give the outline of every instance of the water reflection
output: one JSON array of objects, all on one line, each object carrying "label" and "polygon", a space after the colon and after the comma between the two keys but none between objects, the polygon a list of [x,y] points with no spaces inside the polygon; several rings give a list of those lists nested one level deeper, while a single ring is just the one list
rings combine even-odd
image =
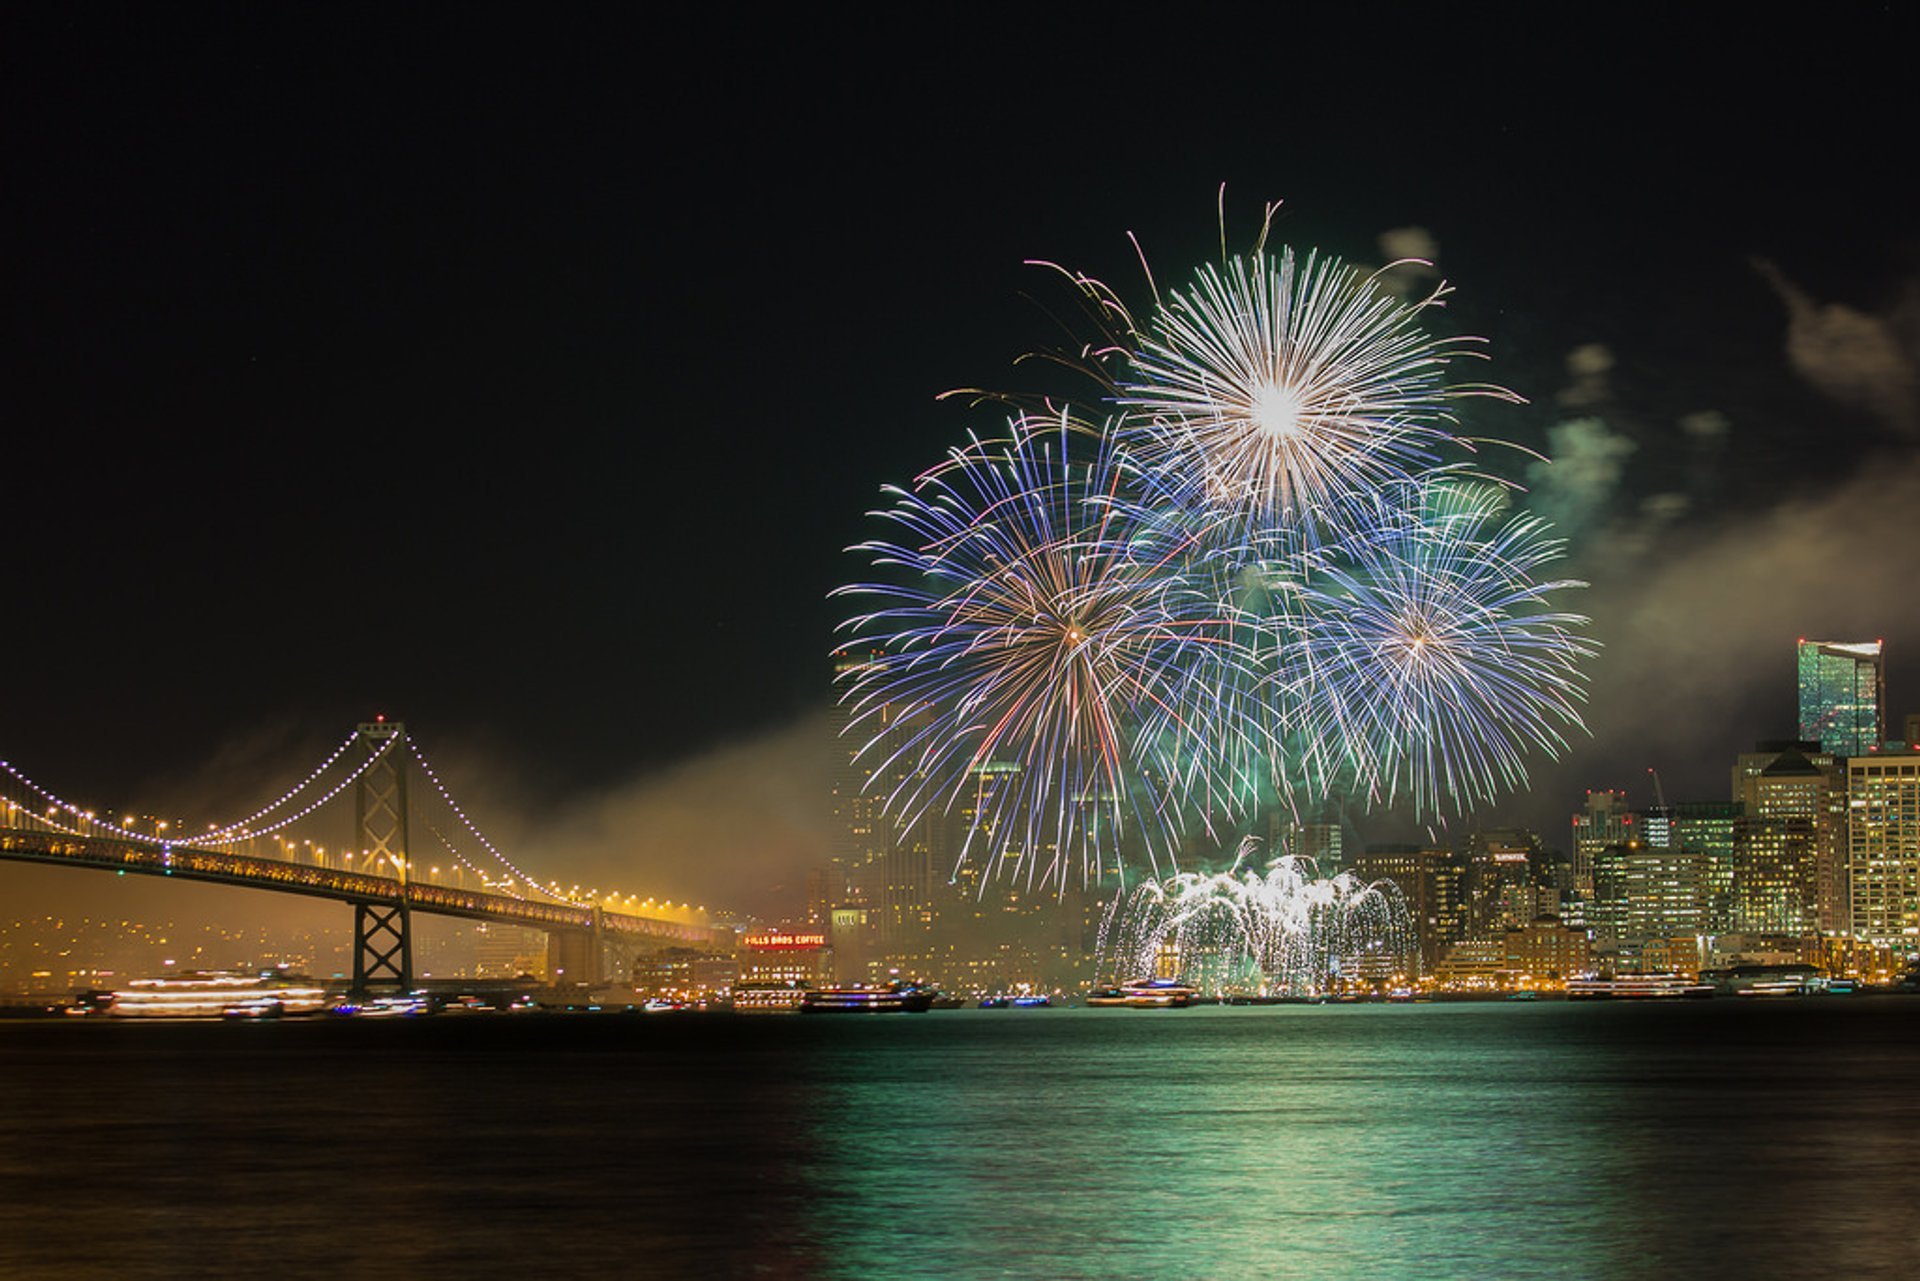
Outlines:
[{"label": "water reflection", "polygon": [[708,1017],[441,1020],[255,1025],[0,1024],[0,1275],[54,1276],[382,1272],[390,1274],[843,1277],[1549,1277],[1890,1275],[1903,1270],[1920,1222],[1920,1001],[1893,998],[1678,1006],[1530,1004],[941,1012],[837,1019]]}]

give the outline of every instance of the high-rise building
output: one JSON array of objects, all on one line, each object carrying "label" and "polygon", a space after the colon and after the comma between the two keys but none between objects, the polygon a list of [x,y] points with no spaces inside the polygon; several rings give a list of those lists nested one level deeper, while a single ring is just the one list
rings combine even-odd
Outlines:
[{"label": "high-rise building", "polygon": [[1844,865],[1841,858],[1844,784],[1831,753],[1805,751],[1810,744],[1763,744],[1753,753],[1742,754],[1734,772],[1742,814],[1735,822],[1729,926],[1737,933],[1808,938],[1845,929]]},{"label": "high-rise building", "polygon": [[1284,850],[1286,854],[1311,860],[1322,875],[1331,876],[1344,867],[1342,826],[1337,823],[1290,824],[1285,837]]},{"label": "high-rise building", "polygon": [[[946,824],[940,815],[924,816],[903,826],[885,813],[887,798],[912,785],[917,754],[909,747],[926,714],[919,709],[891,704],[874,705],[855,725],[852,708],[841,704],[834,717],[836,768],[833,778],[836,831],[827,885],[834,897],[827,910],[843,970],[858,956],[870,967],[880,965],[886,956],[914,952],[933,915],[933,886],[944,882]],[[855,646],[835,653],[836,680],[843,683],[877,655]],[[863,944],[849,936],[858,929],[871,935]]]},{"label": "high-rise building", "polygon": [[1882,641],[1840,642],[1799,640],[1797,648],[1798,699],[1801,740],[1817,741],[1823,750],[1837,756],[1858,756],[1878,749],[1886,736],[1884,661]]},{"label": "high-rise building", "polygon": [[1464,926],[1460,889],[1462,864],[1449,849],[1398,843],[1369,845],[1351,861],[1351,874],[1366,882],[1391,882],[1399,891],[1416,931],[1424,969],[1431,973],[1449,945],[1460,940]]},{"label": "high-rise building", "polygon": [[[1683,807],[1659,807],[1628,813],[1622,825],[1631,835],[1602,849],[1594,860],[1595,897],[1589,919],[1596,938],[1638,947],[1648,940],[1698,934],[1710,927],[1714,859],[1708,846],[1692,830],[1698,821],[1690,814],[1697,806]],[[1681,808],[1690,812],[1686,820],[1679,818]]]},{"label": "high-rise building", "polygon": [[1559,897],[1544,874],[1545,855],[1537,835],[1525,829],[1484,829],[1470,834],[1466,842],[1465,863],[1469,934],[1476,938],[1498,938],[1507,929],[1522,927],[1543,913],[1559,914]]},{"label": "high-rise building", "polygon": [[1910,748],[1847,760],[1847,794],[1849,807],[1848,860],[1852,936],[1903,955],[1920,953],[1920,752]]},{"label": "high-rise building", "polygon": [[1737,820],[1742,816],[1743,806],[1737,801],[1723,802],[1679,802],[1669,808],[1669,840],[1674,847],[1694,855],[1698,860],[1698,872],[1704,879],[1703,894],[1704,932],[1721,933],[1732,929],[1732,888]]},{"label": "high-rise building", "polygon": [[1587,791],[1583,809],[1575,812],[1572,821],[1571,892],[1562,905],[1562,916],[1569,925],[1586,925],[1589,920],[1589,908],[1594,896],[1594,868],[1596,856],[1609,846],[1625,843],[1634,833],[1626,793],[1619,790],[1601,789]]}]

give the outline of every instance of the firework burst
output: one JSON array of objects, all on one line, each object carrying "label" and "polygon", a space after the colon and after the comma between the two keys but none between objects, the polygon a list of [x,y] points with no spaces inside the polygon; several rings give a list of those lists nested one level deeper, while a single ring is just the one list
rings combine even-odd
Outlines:
[{"label": "firework burst", "polygon": [[[1018,854],[1028,882],[1059,882],[1076,862],[1085,877],[1128,832],[1156,867],[1187,813],[1225,803],[1235,791],[1217,767],[1221,744],[1245,733],[1220,716],[1217,673],[1249,662],[1236,645],[1231,606],[1197,588],[1182,567],[1196,546],[1197,534],[1120,497],[1135,481],[1107,439],[1063,415],[1055,424],[1018,420],[1008,438],[972,441],[879,513],[901,536],[859,547],[896,579],[840,589],[878,604],[845,624],[850,635],[884,642],[869,661],[848,668],[841,700],[852,709],[852,732],[866,736],[860,755],[889,783],[884,808],[904,825],[930,812],[960,813],[966,818],[962,860],[970,850],[995,866]],[[1073,462],[1075,444],[1092,458]]]},{"label": "firework burst", "polygon": [[1506,513],[1507,494],[1467,474],[1455,413],[1463,396],[1518,400],[1501,387],[1448,382],[1450,363],[1477,352],[1475,339],[1433,336],[1425,325],[1448,292],[1444,284],[1409,304],[1368,273],[1323,256],[1267,249],[1265,227],[1251,252],[1201,269],[1138,322],[1110,287],[1064,271],[1088,310],[1093,337],[1040,355],[1092,378],[1102,397],[1095,420],[1050,402],[1043,416],[1019,416],[1005,438],[976,439],[890,499],[891,537],[860,545],[881,576],[841,590],[870,606],[842,627],[872,655],[843,669],[842,695],[859,759],[898,829],[940,814],[963,816],[965,836],[955,857],[1062,886],[1075,862],[1089,878],[1114,865],[1124,836],[1158,871],[1191,823],[1240,822],[1254,807],[1355,799],[1437,817],[1493,798],[1523,781],[1529,752],[1558,753],[1580,721],[1584,619],[1551,608],[1550,594],[1580,584],[1541,577],[1563,549],[1542,521]]},{"label": "firework burst", "polygon": [[1377,277],[1330,258],[1283,249],[1276,255],[1261,251],[1198,270],[1188,289],[1173,291],[1155,313],[1118,384],[1118,403],[1127,407],[1123,425],[1143,466],[1184,479],[1194,503],[1243,511],[1247,528],[1263,539],[1296,531],[1309,537],[1381,486],[1406,480],[1440,463],[1443,451],[1463,443],[1453,434],[1453,400],[1476,395],[1513,399],[1511,392],[1485,385],[1449,385],[1443,376],[1451,360],[1474,352],[1472,339],[1435,339],[1421,324],[1421,312],[1441,304],[1445,286],[1410,306],[1381,289]]},{"label": "firework burst", "polygon": [[1313,719],[1309,736],[1350,765],[1353,776],[1381,804],[1410,799],[1417,813],[1433,815],[1493,798],[1525,782],[1525,758],[1532,748],[1556,753],[1566,746],[1561,730],[1578,726],[1584,687],[1579,664],[1595,650],[1577,631],[1588,620],[1549,608],[1549,593],[1585,585],[1571,580],[1543,581],[1537,574],[1561,556],[1562,546],[1540,519],[1507,513],[1508,495],[1488,485],[1440,480],[1378,493],[1369,525],[1336,553],[1321,556],[1303,591],[1302,630],[1286,667],[1290,698]]}]

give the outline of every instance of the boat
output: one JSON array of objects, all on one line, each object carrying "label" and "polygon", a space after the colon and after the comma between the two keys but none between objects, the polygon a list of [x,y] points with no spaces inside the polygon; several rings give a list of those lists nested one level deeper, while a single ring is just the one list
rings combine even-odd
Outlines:
[{"label": "boat", "polygon": [[798,1010],[805,995],[809,989],[805,983],[788,981],[784,982],[749,982],[735,983],[731,990],[731,1009],[738,1013],[791,1013]]},{"label": "boat", "polygon": [[115,991],[106,1009],[108,1016],[119,1018],[211,1018],[260,1019],[319,1014],[329,1009],[329,996],[325,988],[280,972],[187,971],[162,977],[134,980],[127,988]]},{"label": "boat", "polygon": [[1715,989],[1711,983],[1703,983],[1679,974],[1631,974],[1608,978],[1571,978],[1567,984],[1567,998],[1573,1000],[1697,999],[1713,996]]},{"label": "boat", "polygon": [[1049,996],[1042,994],[1018,994],[1016,995],[1001,995],[985,997],[978,1002],[981,1009],[1033,1008],[1049,1007],[1052,1003]]},{"label": "boat", "polygon": [[1741,964],[1726,969],[1702,971],[1701,981],[1712,984],[1718,994],[1746,997],[1776,997],[1810,995],[1828,990],[1829,982],[1825,974],[1814,966],[1802,964]]},{"label": "boat", "polygon": [[858,985],[843,987],[806,989],[799,1004],[800,1013],[844,1013],[925,1012],[931,1008],[936,995],[933,989],[905,983],[891,983],[874,986]]},{"label": "boat", "polygon": [[1085,1003],[1091,1007],[1163,1008],[1183,1008],[1194,1004],[1199,995],[1196,989],[1176,979],[1156,979],[1135,980],[1120,986],[1097,989],[1088,995]]}]

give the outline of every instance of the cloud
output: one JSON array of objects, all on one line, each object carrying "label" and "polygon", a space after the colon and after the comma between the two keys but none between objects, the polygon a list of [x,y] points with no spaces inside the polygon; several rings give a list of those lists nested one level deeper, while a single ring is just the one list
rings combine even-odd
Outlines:
[{"label": "cloud", "polygon": [[1683,416],[1679,420],[1679,426],[1687,439],[1699,445],[1717,447],[1725,443],[1731,432],[1731,423],[1727,416],[1716,410],[1708,409]]},{"label": "cloud", "polygon": [[659,774],[614,789],[574,807],[546,828],[529,860],[598,881],[592,888],[697,903],[714,909],[785,918],[803,906],[806,871],[826,864],[831,854],[832,730],[825,712],[690,760]]},{"label": "cloud", "polygon": [[1920,434],[1920,367],[1911,348],[1903,342],[1892,321],[1839,303],[1818,304],[1770,262],[1759,260],[1754,265],[1787,304],[1789,319],[1786,350],[1790,366],[1811,386],[1839,404],[1866,411],[1894,430],[1910,435]]},{"label": "cloud", "polygon": [[1575,348],[1565,359],[1572,383],[1557,394],[1559,402],[1570,407],[1592,407],[1606,402],[1611,396],[1609,374],[1616,363],[1611,349],[1602,344],[1592,343]]},{"label": "cloud", "polygon": [[1549,462],[1530,464],[1526,478],[1533,495],[1529,504],[1536,514],[1549,518],[1564,533],[1595,524],[1608,512],[1625,470],[1627,458],[1637,449],[1633,441],[1611,431],[1599,418],[1581,418],[1553,425],[1547,429]]},{"label": "cloud", "polygon": [[1665,753],[1707,752],[1720,761],[1753,737],[1792,737],[1792,723],[1754,723],[1744,709],[1773,704],[1783,720],[1792,717],[1792,643],[1803,634],[1849,638],[1904,637],[1920,645],[1920,599],[1902,590],[1896,549],[1911,540],[1912,511],[1920,500],[1920,462],[1881,462],[1825,495],[1721,523],[1695,537],[1668,539],[1659,557],[1593,591],[1582,604],[1607,647],[1595,668],[1593,725],[1598,736],[1658,739]]},{"label": "cloud", "polygon": [[1377,279],[1380,287],[1396,297],[1404,298],[1428,288],[1441,277],[1434,264],[1438,256],[1438,245],[1429,231],[1417,225],[1383,231],[1376,241],[1385,262],[1396,264],[1393,269]]}]

